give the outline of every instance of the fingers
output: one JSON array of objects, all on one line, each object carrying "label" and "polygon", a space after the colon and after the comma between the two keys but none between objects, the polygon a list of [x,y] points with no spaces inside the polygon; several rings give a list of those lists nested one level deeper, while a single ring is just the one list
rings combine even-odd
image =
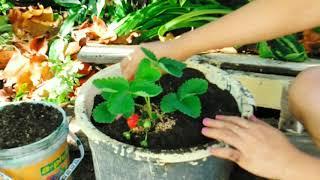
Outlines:
[{"label": "fingers", "polygon": [[202,131],[201,131],[204,136],[215,139],[220,140],[228,144],[233,146],[238,149],[242,146],[241,145],[242,139],[236,134],[232,131],[228,129],[222,128],[221,129],[217,128],[203,128]]},{"label": "fingers", "polygon": [[127,59],[123,59],[120,63],[121,70],[122,74],[126,77],[126,73],[127,67],[129,63],[129,60]]},{"label": "fingers", "polygon": [[231,122],[225,121],[217,120],[206,118],[203,120],[203,124],[208,127],[219,128],[228,128],[233,129],[241,127],[242,126],[238,126],[238,125]]},{"label": "fingers", "polygon": [[269,124],[261,120],[260,120],[253,115],[249,117],[249,121],[250,119],[253,123],[254,122],[258,124],[265,125],[269,126]]},{"label": "fingers", "polygon": [[211,148],[210,151],[210,153],[214,156],[225,159],[227,159],[236,163],[240,161],[241,156],[241,152],[235,149],[229,148]]},{"label": "fingers", "polygon": [[250,127],[250,122],[243,119],[239,117],[235,116],[229,116],[217,115],[215,119],[224,121],[228,121],[229,122],[237,125],[241,127],[248,128]]},{"label": "fingers", "polygon": [[226,129],[230,130],[242,138],[246,138],[247,136],[246,132],[247,130],[248,129],[240,126],[239,126],[236,124],[226,121],[217,120],[213,120],[208,118],[206,118],[203,120],[203,124],[207,127],[209,127],[219,129]]},{"label": "fingers", "polygon": [[130,66],[133,66],[131,65],[130,65],[130,61],[131,63],[130,59],[125,59],[123,60],[122,60],[120,64],[121,70],[121,71],[123,75],[126,79],[131,80],[133,79],[136,68]]}]

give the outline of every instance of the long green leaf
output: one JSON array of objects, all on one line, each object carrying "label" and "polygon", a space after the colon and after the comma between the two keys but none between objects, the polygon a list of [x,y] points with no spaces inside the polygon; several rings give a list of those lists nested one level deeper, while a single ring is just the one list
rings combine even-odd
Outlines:
[{"label": "long green leaf", "polygon": [[8,17],[6,16],[0,16],[0,26],[7,25],[8,23]]},{"label": "long green leaf", "polygon": [[0,26],[0,33],[7,32],[13,31],[12,30],[12,25],[8,24]]},{"label": "long green leaf", "polygon": [[274,55],[271,49],[266,41],[261,41],[263,42],[259,42],[257,45],[258,53],[260,57],[265,58],[274,58]]},{"label": "long green leaf", "polygon": [[2,33],[0,36],[0,46],[9,44],[11,42],[12,38],[12,33]]},{"label": "long green leaf", "polygon": [[182,15],[170,21],[164,25],[159,29],[158,35],[160,36],[164,36],[165,33],[173,27],[178,24],[182,22],[197,16],[213,14],[214,15],[222,15],[227,14],[231,12],[231,10],[227,9],[212,9],[210,10],[201,10],[193,11],[189,13]]},{"label": "long green leaf", "polygon": [[60,29],[59,35],[60,33],[61,37],[64,37],[69,34],[72,30],[76,20],[79,16],[79,14],[73,14],[69,16],[68,17],[63,23]]},{"label": "long green leaf", "polygon": [[186,2],[188,0],[179,0],[180,7],[181,6],[183,6]]},{"label": "long green leaf", "polygon": [[106,0],[97,0],[96,6],[97,12],[97,13],[98,18],[101,14],[103,8],[104,8]]},{"label": "long green leaf", "polygon": [[70,8],[71,7],[73,7],[81,5],[81,2],[78,0],[54,0],[54,2],[62,6]]}]

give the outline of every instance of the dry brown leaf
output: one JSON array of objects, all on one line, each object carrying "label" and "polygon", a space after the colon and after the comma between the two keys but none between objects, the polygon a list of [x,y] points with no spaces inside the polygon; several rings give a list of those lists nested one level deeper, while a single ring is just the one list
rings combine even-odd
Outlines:
[{"label": "dry brown leaf", "polygon": [[17,40],[16,39],[13,43],[14,46],[19,49],[22,54],[30,54],[31,52],[30,46],[28,41]]},{"label": "dry brown leaf", "polygon": [[51,70],[48,62],[43,62],[42,65],[41,73],[41,77],[42,81],[45,81],[53,78],[54,76],[53,72]]},{"label": "dry brown leaf", "polygon": [[305,48],[308,53],[316,54],[320,54],[320,33],[315,32],[312,30],[307,30],[303,32],[303,39],[301,40]]},{"label": "dry brown leaf", "polygon": [[79,42],[70,42],[67,46],[67,47],[65,51],[65,56],[71,55],[75,54],[79,52],[81,48],[79,44]]},{"label": "dry brown leaf", "polygon": [[80,30],[83,29],[87,28],[91,26],[91,24],[89,20],[87,20],[83,22],[79,27]]},{"label": "dry brown leaf", "polygon": [[48,43],[45,36],[41,36],[37,37],[33,38],[33,39],[30,43],[30,49],[34,51],[37,54],[45,55],[48,50]]},{"label": "dry brown leaf", "polygon": [[6,87],[2,89],[0,89],[0,102],[10,102],[14,93],[13,89],[10,87],[11,88]]},{"label": "dry brown leaf", "polygon": [[39,6],[29,6],[26,11],[22,15],[23,18],[27,19],[34,18],[38,19],[42,21],[53,21],[53,11],[51,7],[44,8],[42,5],[37,5]]},{"label": "dry brown leaf", "polygon": [[93,21],[91,24],[89,21],[84,22],[78,29],[78,30],[72,32],[72,37],[75,41],[79,42],[80,40],[88,38],[88,40],[93,40],[101,42],[106,42],[108,43],[117,39],[117,36],[115,32],[108,29],[104,21],[101,19],[97,17],[95,17],[94,16]]},{"label": "dry brown leaf", "polygon": [[[130,35],[118,37],[116,40],[110,42],[113,44],[131,44],[135,38],[139,37],[140,35],[140,34],[136,32],[131,32],[133,33],[128,34]],[[102,44],[106,44],[108,43],[104,43]]]},{"label": "dry brown leaf", "polygon": [[86,39],[87,35],[87,33],[91,30],[88,28],[83,29],[77,30],[72,32],[71,35],[74,40],[78,42],[82,39]]},{"label": "dry brown leaf", "polygon": [[23,73],[28,65],[30,60],[25,57],[17,50],[13,55],[9,61],[2,74],[1,80],[2,79],[6,79],[6,86],[11,86],[15,83],[16,83],[19,76],[19,74]]},{"label": "dry brown leaf", "polygon": [[20,72],[18,78],[17,76],[17,81],[15,86],[14,87],[17,92],[21,87],[26,85],[26,87],[22,87],[27,90],[28,90],[32,88],[33,87],[33,83],[30,77],[31,77],[32,74],[31,73],[28,69],[29,68],[25,68],[25,71],[22,71]]},{"label": "dry brown leaf", "polygon": [[40,6],[33,7],[29,7],[28,9],[16,7],[10,10],[9,13],[9,19],[10,21],[13,25],[13,29],[16,35],[17,36],[22,38],[27,34],[29,34],[34,37],[36,36],[40,36],[49,33],[53,33],[57,31],[60,21],[58,18],[56,21],[54,21],[52,9],[50,7],[46,8],[42,7],[44,6],[38,5]]},{"label": "dry brown leaf", "polygon": [[0,69],[4,69],[15,52],[16,51],[10,50],[0,50]]},{"label": "dry brown leaf", "polygon": [[[47,57],[43,55],[34,55],[30,60],[30,70],[29,68],[30,75],[29,79],[32,81],[31,87],[33,86],[35,87],[42,83],[44,81],[52,78],[53,76],[52,72],[51,72],[47,61]],[[24,77],[22,78],[26,78],[28,77]],[[19,83],[18,81],[17,85]]]},{"label": "dry brown leaf", "polygon": [[17,50],[9,61],[9,62],[4,70],[2,74],[2,79],[5,79],[6,83],[5,84],[6,87],[10,87],[14,85],[15,84],[14,88],[17,90],[23,85],[27,84],[27,90],[29,91],[33,89],[35,87],[39,85],[44,81],[52,78],[53,76],[48,63],[47,60],[47,56],[43,55],[34,55],[29,59],[24,56]]}]

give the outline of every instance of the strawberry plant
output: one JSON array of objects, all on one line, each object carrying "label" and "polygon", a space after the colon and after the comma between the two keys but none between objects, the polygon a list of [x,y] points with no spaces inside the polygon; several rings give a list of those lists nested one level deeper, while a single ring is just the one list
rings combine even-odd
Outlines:
[{"label": "strawberry plant", "polygon": [[[99,104],[93,111],[93,117],[96,122],[101,123],[112,123],[119,114],[128,119],[127,120],[127,124],[130,130],[123,133],[124,137],[129,140],[133,132],[145,132],[145,139],[140,144],[145,147],[147,146],[147,140],[148,132],[156,125],[157,121],[163,121],[167,114],[175,111],[179,111],[193,118],[199,117],[201,113],[201,104],[198,96],[206,92],[208,88],[208,83],[205,79],[194,78],[186,81],[178,89],[176,93],[172,92],[164,96],[160,104],[160,108],[151,103],[151,98],[157,96],[164,91],[158,82],[162,76],[161,71],[168,73],[176,77],[181,77],[186,66],[185,64],[169,58],[163,57],[158,59],[152,52],[144,48],[141,49],[145,54],[145,58],[142,59],[135,74],[134,80],[129,81],[122,77],[112,77],[94,80],[93,84],[102,91],[101,95],[106,101]],[[137,103],[137,99],[144,99],[145,104]],[[136,114],[136,108],[138,109],[140,114]]]}]

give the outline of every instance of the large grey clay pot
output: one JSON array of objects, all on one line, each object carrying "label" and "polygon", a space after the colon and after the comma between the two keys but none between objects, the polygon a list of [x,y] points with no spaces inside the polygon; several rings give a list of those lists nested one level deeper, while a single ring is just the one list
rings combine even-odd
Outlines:
[{"label": "large grey clay pot", "polygon": [[[225,180],[229,179],[230,172],[232,168],[232,163],[226,160],[212,157],[207,150],[208,146],[220,147],[225,145],[223,143],[212,145],[205,145],[188,149],[174,150],[164,150],[159,153],[155,153],[148,150],[123,143],[115,140],[104,134],[92,125],[90,118],[93,106],[95,96],[101,92],[92,85],[92,80],[113,76],[121,76],[119,64],[116,64],[101,71],[95,75],[81,87],[75,105],[76,120],[82,130],[88,138],[93,157],[96,179],[101,180],[159,180],[163,179],[168,180],[178,180],[182,179],[193,180]],[[189,67],[199,70],[204,73],[207,79],[212,83],[216,84],[219,88],[228,90],[235,98],[242,116],[249,116],[253,114],[253,108],[254,102],[252,97],[248,91],[237,81],[233,79],[225,72],[211,65],[204,63],[200,64],[201,56],[195,56],[186,62]]]}]

